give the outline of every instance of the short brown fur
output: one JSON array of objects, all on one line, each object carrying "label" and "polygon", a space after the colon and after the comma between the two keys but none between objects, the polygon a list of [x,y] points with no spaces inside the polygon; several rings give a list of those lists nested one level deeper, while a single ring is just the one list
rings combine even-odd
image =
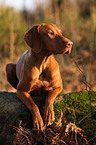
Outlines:
[{"label": "short brown fur", "polygon": [[7,64],[6,69],[7,74],[7,78],[10,83],[13,87],[17,88],[17,95],[20,99],[27,107],[31,112],[32,113],[33,121],[33,128],[43,130],[44,128],[44,123],[37,106],[34,102],[32,98],[29,93],[33,91],[39,93],[48,91],[48,96],[47,94],[46,99],[44,111],[44,118],[45,124],[50,124],[55,119],[54,115],[53,106],[54,101],[57,95],[61,92],[63,88],[60,71],[59,70],[59,66],[53,55],[54,54],[58,54],[69,53],[71,52],[71,48],[73,44],[71,41],[63,36],[61,30],[58,28],[53,24],[40,24],[42,25],[37,25],[35,26],[26,33],[24,39],[29,48],[28,52],[25,57],[21,67],[19,80],[17,79],[16,74],[16,64]]}]

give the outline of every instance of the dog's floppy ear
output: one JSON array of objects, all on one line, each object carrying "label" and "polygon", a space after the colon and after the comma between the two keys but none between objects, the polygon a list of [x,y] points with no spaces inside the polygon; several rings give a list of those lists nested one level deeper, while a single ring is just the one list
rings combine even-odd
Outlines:
[{"label": "dog's floppy ear", "polygon": [[32,28],[25,34],[24,39],[24,40],[26,43],[34,52],[39,53],[41,51],[42,47],[42,45],[39,37],[38,26],[35,26]]}]

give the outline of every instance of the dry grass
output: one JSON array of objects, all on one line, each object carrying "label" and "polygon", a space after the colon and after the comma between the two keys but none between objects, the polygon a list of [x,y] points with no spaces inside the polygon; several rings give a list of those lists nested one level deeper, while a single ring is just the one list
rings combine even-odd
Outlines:
[{"label": "dry grass", "polygon": [[13,144],[14,145],[33,145],[31,144],[38,145],[40,144],[45,145],[83,145],[88,144],[87,138],[84,134],[84,130],[83,130],[75,125],[75,123],[67,123],[66,120],[65,115],[64,115],[67,108],[67,107],[62,111],[61,112],[61,116],[59,120],[57,121],[59,122],[54,122],[54,123],[48,126],[45,126],[45,128],[43,132],[39,131],[39,132],[36,130],[29,131],[24,125],[22,128],[22,121],[20,121],[19,126],[20,127],[11,126],[12,128],[16,130],[15,138]]},{"label": "dry grass", "polygon": [[[84,55],[84,51],[83,53],[80,53],[75,61],[71,58],[68,56],[64,55],[64,58],[60,56],[56,56],[56,58],[59,63],[60,68],[61,72],[62,79],[64,84],[64,93],[74,92],[84,90],[86,89],[86,83],[87,81],[87,86],[90,86],[91,90],[96,90],[96,68],[95,66],[96,62],[95,57],[91,54],[87,53],[89,54],[87,57],[87,55]],[[8,82],[6,76],[5,68],[7,63],[14,62],[15,64],[18,60],[20,56],[16,57],[15,57],[13,61],[12,61],[8,59],[7,58],[1,61],[0,62],[0,91],[16,92],[16,90],[12,87],[11,86]],[[90,59],[91,59],[91,63],[89,60],[89,56],[90,55],[92,55]],[[82,59],[77,59],[79,58],[81,58]],[[82,72],[79,71],[81,70]],[[87,52],[86,50],[85,52]],[[77,66],[76,64],[77,62]],[[63,60],[65,61],[62,61]]]}]

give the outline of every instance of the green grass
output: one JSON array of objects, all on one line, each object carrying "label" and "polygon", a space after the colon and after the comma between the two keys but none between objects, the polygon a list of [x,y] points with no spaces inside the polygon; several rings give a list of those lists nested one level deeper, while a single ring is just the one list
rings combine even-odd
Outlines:
[{"label": "green grass", "polygon": [[[95,136],[96,136],[96,92],[94,91],[79,91],[81,92],[76,92],[68,94],[59,94],[64,97],[60,100],[60,96],[57,97],[56,102],[55,104],[54,102],[54,109],[57,120],[60,116],[60,111],[64,109],[67,105],[68,106],[66,111],[65,116],[68,124],[68,122],[73,122],[74,124],[74,119],[76,125],[84,130],[86,135],[87,135],[88,140],[89,140]],[[75,115],[74,113],[75,111]]]}]

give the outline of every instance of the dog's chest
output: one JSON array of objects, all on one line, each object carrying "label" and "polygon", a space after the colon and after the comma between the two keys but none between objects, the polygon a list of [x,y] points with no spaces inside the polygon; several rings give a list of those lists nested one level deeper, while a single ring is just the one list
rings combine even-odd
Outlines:
[{"label": "dog's chest", "polygon": [[46,63],[43,67],[42,65],[40,69],[39,80],[44,81],[48,81],[48,78],[50,78],[50,76],[48,76],[48,71],[46,67]]},{"label": "dog's chest", "polygon": [[41,71],[43,72],[39,75],[39,80],[43,81],[47,79],[45,71]]},{"label": "dog's chest", "polygon": [[51,69],[49,69],[47,63],[49,62],[47,61],[43,63],[40,67],[40,69],[39,73],[40,71],[39,76],[39,80],[44,81],[50,81],[51,79]]}]

